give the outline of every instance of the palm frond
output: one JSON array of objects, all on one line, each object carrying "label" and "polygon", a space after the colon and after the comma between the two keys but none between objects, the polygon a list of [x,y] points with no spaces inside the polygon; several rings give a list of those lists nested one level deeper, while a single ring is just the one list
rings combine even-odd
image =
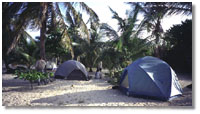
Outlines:
[{"label": "palm frond", "polygon": [[65,23],[64,18],[60,10],[58,3],[55,3],[55,11],[58,16],[60,21],[57,23],[61,26],[58,26],[64,29],[68,27]]},{"label": "palm frond", "polygon": [[70,16],[70,12],[68,11],[66,11],[66,20],[70,25],[71,27],[75,27],[76,25],[73,20],[71,14]]},{"label": "palm frond", "polygon": [[99,22],[99,18],[97,14],[89,7],[83,2],[81,2],[79,3],[82,10],[86,11],[87,14],[92,18],[94,22]]},{"label": "palm frond", "polygon": [[69,49],[71,53],[72,59],[74,59],[74,52],[72,42],[68,34],[66,29],[64,29],[62,33],[62,37],[61,35],[62,39],[61,37],[62,41],[61,39],[61,45],[62,45],[64,49]]},{"label": "palm frond", "polygon": [[169,10],[167,13],[167,15],[171,15],[175,14],[175,15],[179,14],[186,15],[191,15],[192,13],[192,2],[168,2],[170,3],[166,3]]},{"label": "palm frond", "polygon": [[24,38],[27,39],[27,38],[31,40],[31,44],[35,45],[36,47],[36,43],[34,39],[29,33],[24,30],[23,29],[23,33],[22,33]]},{"label": "palm frond", "polygon": [[111,40],[119,39],[118,33],[110,26],[106,23],[102,23],[100,26],[100,30],[101,29],[104,35],[105,33],[107,37],[108,36],[110,39]]},{"label": "palm frond", "polygon": [[120,17],[119,17],[118,13],[111,8],[109,6],[109,8],[113,15],[112,18],[117,20],[118,21],[119,29],[120,30],[121,28],[121,31],[124,31],[125,24],[125,20],[124,20]]},{"label": "palm frond", "polygon": [[72,5],[71,3],[67,2],[68,3],[64,3],[67,9],[66,10],[70,13],[73,18],[71,19],[73,19],[75,24],[79,27],[81,28],[82,32],[84,32],[86,35],[86,37],[88,41],[88,43],[90,43],[90,39],[88,29],[85,23],[80,15]]},{"label": "palm frond", "polygon": [[15,52],[19,54],[28,62],[32,62],[33,64],[33,61],[36,59],[27,53],[23,51],[24,50],[19,47],[17,47],[15,51]]}]

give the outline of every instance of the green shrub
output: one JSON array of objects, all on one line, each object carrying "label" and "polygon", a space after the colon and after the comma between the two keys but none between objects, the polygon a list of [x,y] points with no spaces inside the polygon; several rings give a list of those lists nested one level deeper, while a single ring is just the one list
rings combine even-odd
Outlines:
[{"label": "green shrub", "polygon": [[49,76],[52,77],[54,76],[54,73],[53,72],[49,72]]},{"label": "green shrub", "polygon": [[28,80],[31,84],[31,89],[33,89],[33,85],[32,84],[37,81],[46,80],[50,78],[51,77],[53,77],[53,73],[46,73],[38,72],[35,70],[30,70],[26,72],[24,72],[16,71],[15,73],[19,79]]},{"label": "green shrub", "polygon": [[119,85],[121,75],[123,70],[118,70],[120,71],[115,71],[111,73],[110,74],[111,79],[110,79],[109,83],[110,83],[114,85]]}]

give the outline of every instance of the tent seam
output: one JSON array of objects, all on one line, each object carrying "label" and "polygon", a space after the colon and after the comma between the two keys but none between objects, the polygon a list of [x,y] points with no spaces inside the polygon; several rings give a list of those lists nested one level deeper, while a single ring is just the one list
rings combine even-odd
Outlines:
[{"label": "tent seam", "polygon": [[[143,69],[138,65],[137,65],[140,69],[144,71],[146,75],[147,74],[148,76],[148,78],[149,78],[154,82],[152,78],[148,75],[145,70]],[[162,95],[166,97],[165,95],[159,86],[155,83],[153,84],[156,85],[157,88],[159,88],[159,90],[162,94]]]}]

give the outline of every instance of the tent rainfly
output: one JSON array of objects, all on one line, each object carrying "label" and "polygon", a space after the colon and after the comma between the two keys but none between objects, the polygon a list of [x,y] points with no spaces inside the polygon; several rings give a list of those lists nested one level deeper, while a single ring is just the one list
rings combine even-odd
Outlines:
[{"label": "tent rainfly", "polygon": [[73,60],[69,60],[67,61],[66,61],[59,66],[55,73],[55,78],[63,79],[72,80],[88,80],[88,73],[84,65],[81,63],[77,61]]},{"label": "tent rainfly", "polygon": [[124,70],[121,76],[120,81],[120,89],[124,92],[129,96],[144,97],[162,100],[166,101],[177,96],[182,95],[182,89],[178,81],[176,74],[172,68],[165,62],[157,58],[149,56],[146,56],[135,61],[127,67]]}]

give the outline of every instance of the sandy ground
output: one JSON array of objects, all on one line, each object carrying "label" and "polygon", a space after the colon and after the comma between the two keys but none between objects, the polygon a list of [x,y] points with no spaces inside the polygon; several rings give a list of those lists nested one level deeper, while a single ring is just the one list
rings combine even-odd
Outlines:
[{"label": "sandy ground", "polygon": [[171,101],[166,102],[141,98],[129,97],[125,95],[118,90],[112,89],[112,85],[108,83],[103,79],[92,79],[88,81],[81,81],[57,80],[53,82],[46,85],[42,85],[38,86],[35,83],[33,91],[32,89],[31,91],[29,82],[13,78],[16,76],[9,74],[2,74],[2,105],[7,107],[10,106],[37,106],[35,107],[42,106],[192,106],[192,90],[185,87],[192,83],[192,79],[185,75],[179,74],[179,80],[184,92],[182,96]]}]

